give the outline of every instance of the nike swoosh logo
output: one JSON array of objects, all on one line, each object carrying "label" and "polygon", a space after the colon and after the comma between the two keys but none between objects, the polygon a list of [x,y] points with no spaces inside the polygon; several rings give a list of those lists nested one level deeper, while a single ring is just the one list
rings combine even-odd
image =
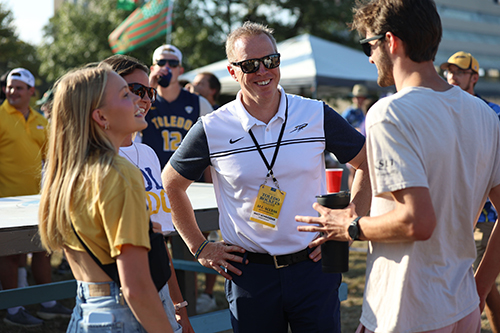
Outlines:
[{"label": "nike swoosh logo", "polygon": [[233,144],[243,139],[243,137],[239,137],[241,138],[235,139],[236,140],[230,139],[229,142],[231,144]]}]

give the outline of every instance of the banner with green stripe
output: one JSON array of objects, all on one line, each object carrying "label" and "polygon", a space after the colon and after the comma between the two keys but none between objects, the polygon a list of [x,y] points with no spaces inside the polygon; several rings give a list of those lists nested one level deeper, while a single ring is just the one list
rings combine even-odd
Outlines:
[{"label": "banner with green stripe", "polygon": [[166,34],[168,29],[171,24],[171,20],[166,20],[171,14],[170,0],[151,0],[144,5],[131,13],[108,37],[109,44],[113,53],[124,54],[133,50],[139,47],[161,35]]}]

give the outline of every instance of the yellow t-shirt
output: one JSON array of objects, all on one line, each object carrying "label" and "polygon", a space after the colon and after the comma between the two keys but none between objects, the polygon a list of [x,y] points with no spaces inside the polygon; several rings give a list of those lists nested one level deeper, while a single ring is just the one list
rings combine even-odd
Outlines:
[{"label": "yellow t-shirt", "polygon": [[26,120],[22,113],[17,110],[5,100],[0,107],[0,197],[27,195],[38,194],[40,190],[42,160],[45,159],[45,152],[47,141],[47,130],[48,122],[42,115],[30,108],[30,114]]},{"label": "yellow t-shirt", "polygon": [[[123,158],[117,155],[116,160],[116,169],[112,168],[103,180],[100,188],[96,188],[93,184],[84,184],[92,187],[93,193],[98,191],[99,195],[97,202],[93,204],[86,198],[84,189],[73,194],[72,215],[73,224],[80,237],[99,260],[104,264],[112,263],[115,257],[121,253],[121,245],[128,244],[145,247],[150,250],[149,231],[149,215],[145,202],[146,198],[144,182],[140,170]],[[70,227],[69,232],[66,236],[66,245],[76,251],[86,251]]]}]

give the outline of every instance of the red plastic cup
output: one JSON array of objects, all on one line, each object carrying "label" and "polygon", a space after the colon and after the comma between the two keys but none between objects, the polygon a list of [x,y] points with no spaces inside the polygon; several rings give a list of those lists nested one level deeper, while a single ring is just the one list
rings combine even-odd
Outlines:
[{"label": "red plastic cup", "polygon": [[331,168],[326,170],[327,194],[328,193],[335,193],[340,192],[341,184],[343,169],[341,168]]}]

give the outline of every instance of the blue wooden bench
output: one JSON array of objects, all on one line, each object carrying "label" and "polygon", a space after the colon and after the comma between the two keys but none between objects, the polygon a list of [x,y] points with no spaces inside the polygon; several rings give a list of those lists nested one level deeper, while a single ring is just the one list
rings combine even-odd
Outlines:
[{"label": "blue wooden bench", "polygon": [[221,310],[199,315],[194,316],[189,318],[191,324],[193,328],[196,333],[212,333],[226,331],[232,329],[230,317],[230,313],[229,309]]},{"label": "blue wooden bench", "polygon": [[[66,280],[68,281],[55,282],[47,284],[9,290],[0,291],[0,309],[5,309],[10,307],[41,303],[46,301],[73,298],[76,296],[76,280]],[[225,309],[208,313],[190,317],[190,321],[194,329],[198,333],[210,333],[231,330],[230,315],[229,309]],[[174,268],[182,270],[209,273],[215,273],[212,269],[207,268],[194,261],[173,259]],[[339,301],[347,300],[347,283],[342,283],[339,289]]]}]

